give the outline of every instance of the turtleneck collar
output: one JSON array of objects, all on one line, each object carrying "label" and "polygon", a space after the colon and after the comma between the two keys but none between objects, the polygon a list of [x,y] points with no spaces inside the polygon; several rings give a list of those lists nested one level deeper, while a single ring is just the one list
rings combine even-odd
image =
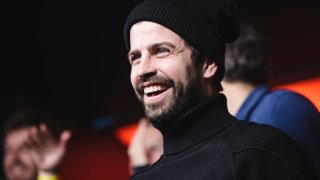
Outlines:
[{"label": "turtleneck collar", "polygon": [[223,94],[219,93],[203,101],[185,113],[176,120],[174,125],[169,127],[165,129],[160,130],[164,138],[164,154],[167,155],[177,153],[205,140],[210,137],[216,134],[222,130],[236,122],[236,120],[233,116],[228,113],[226,102],[226,98]]}]

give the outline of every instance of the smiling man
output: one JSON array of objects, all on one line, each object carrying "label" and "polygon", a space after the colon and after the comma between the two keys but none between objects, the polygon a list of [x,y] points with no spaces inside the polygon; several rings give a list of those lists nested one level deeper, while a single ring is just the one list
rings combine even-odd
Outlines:
[{"label": "smiling man", "polygon": [[[181,39],[178,35],[158,24],[149,22],[142,22],[134,26],[131,31],[132,43],[132,47],[142,47],[141,50],[133,49],[129,54],[129,59],[132,66],[131,81],[134,86],[138,98],[144,105],[146,114],[152,122],[156,122],[164,124],[169,123],[180,114],[188,109],[198,101],[204,97],[201,92],[197,91],[202,82],[200,69],[193,66],[192,60],[190,58],[192,53],[190,48],[183,39]],[[208,68],[208,73],[214,74],[216,68],[215,64],[211,64]],[[140,36],[140,34],[145,34],[145,36]],[[158,41],[160,37],[162,41]]]},{"label": "smiling man", "polygon": [[224,62],[225,44],[233,41],[239,36],[239,24],[236,11],[236,4],[229,0],[147,0],[133,8],[126,21],[124,31],[125,42],[129,51],[128,58],[131,65],[131,82],[138,98],[144,106],[146,115],[156,128],[160,130],[164,139],[164,152],[160,159],[149,168],[133,175],[130,179],[173,179],[177,180],[216,179],[291,179],[316,179],[315,173],[297,144],[285,134],[278,130],[269,126],[240,121],[228,113],[225,96],[219,92],[223,89],[220,83],[224,75]]}]

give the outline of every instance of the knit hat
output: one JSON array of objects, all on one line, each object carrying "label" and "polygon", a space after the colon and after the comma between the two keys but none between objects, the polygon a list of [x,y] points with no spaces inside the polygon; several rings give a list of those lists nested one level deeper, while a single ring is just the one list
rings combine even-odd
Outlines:
[{"label": "knit hat", "polygon": [[221,61],[216,64],[224,65],[224,58],[219,58],[224,51],[224,44],[235,40],[239,34],[239,24],[236,10],[237,8],[235,2],[232,0],[145,0],[134,8],[129,15],[125,23],[124,34],[125,43],[128,50],[130,49],[130,28],[136,23],[142,21],[149,21],[157,23],[164,26],[177,34],[184,39],[188,43],[209,57]]},{"label": "knit hat", "polygon": [[[142,21],[149,21],[157,23],[164,26],[177,34],[189,44],[197,49],[208,57],[213,59],[218,68],[215,76],[214,81],[220,83],[224,76],[225,70],[224,54],[225,52],[225,44],[236,40],[239,35],[239,22],[237,14],[237,6],[233,0],[145,0],[134,8],[129,15],[125,23],[124,32],[124,38],[127,49],[130,50],[130,28],[136,23]],[[220,84],[218,89],[222,90]]]}]

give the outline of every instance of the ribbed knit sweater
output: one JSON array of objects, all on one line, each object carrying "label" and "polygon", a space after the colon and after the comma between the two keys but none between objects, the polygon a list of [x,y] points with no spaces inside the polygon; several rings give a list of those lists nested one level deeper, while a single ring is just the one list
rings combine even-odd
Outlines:
[{"label": "ribbed knit sweater", "polygon": [[315,171],[308,161],[300,148],[291,138],[281,131],[266,125],[261,125],[250,122],[239,121],[234,117],[228,113],[227,109],[225,96],[221,94],[217,94],[194,107],[179,118],[174,125],[169,128],[160,129],[164,139],[164,153],[160,159],[154,165],[147,169],[132,176],[130,179],[135,180],[221,180],[232,179],[254,180],[267,179],[274,180],[278,179],[285,180],[316,180]]}]

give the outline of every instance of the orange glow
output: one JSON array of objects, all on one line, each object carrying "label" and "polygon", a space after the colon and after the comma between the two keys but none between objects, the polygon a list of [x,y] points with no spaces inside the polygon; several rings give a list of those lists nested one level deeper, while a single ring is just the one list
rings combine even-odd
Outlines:
[{"label": "orange glow", "polygon": [[292,83],[279,86],[276,88],[283,88],[288,89],[301,94],[308,98],[317,108],[319,112],[320,110],[320,77],[316,77],[314,78],[305,80]]},{"label": "orange glow", "polygon": [[138,123],[134,123],[136,124],[132,124],[119,128],[115,131],[115,135],[118,140],[124,145],[125,145],[127,148],[130,143],[133,136],[138,126]]}]

